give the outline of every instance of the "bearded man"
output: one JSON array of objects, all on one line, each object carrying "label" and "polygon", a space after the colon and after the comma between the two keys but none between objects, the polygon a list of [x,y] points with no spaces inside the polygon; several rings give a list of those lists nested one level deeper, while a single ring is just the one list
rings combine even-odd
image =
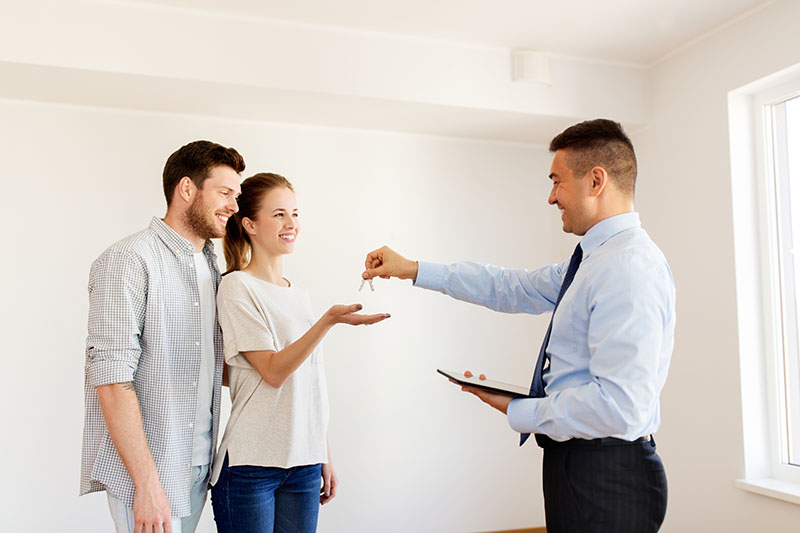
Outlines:
[{"label": "bearded man", "polygon": [[217,437],[223,364],[221,332],[216,317],[215,297],[220,278],[212,239],[224,236],[228,218],[238,210],[237,197],[240,193],[240,175],[246,165],[238,151],[207,141],[195,141],[174,152],[167,160],[162,177],[167,209],[164,219],[154,217],[147,228],[112,245],[92,264],[89,279],[89,311],[85,366],[85,413],[80,494],[105,490],[116,532],[194,532],[205,504],[209,468]]}]

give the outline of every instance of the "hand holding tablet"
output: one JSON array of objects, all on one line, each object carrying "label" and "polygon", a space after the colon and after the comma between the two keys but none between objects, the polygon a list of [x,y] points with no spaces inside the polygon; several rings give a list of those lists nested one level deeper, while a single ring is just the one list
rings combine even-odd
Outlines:
[{"label": "hand holding tablet", "polygon": [[485,376],[481,375],[482,378],[470,375],[466,376],[465,374],[438,369],[436,371],[459,385],[481,389],[498,394],[509,396],[513,398],[522,398],[529,397],[529,389],[524,387],[492,380],[485,379]]}]

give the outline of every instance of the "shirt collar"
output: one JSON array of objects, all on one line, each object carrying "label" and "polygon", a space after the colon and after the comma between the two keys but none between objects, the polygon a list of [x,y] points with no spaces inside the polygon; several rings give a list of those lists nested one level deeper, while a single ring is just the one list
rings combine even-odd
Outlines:
[{"label": "shirt collar", "polygon": [[[151,221],[150,227],[173,253],[177,256],[194,254],[195,250],[194,245],[187,239],[181,236],[161,219],[154,216]],[[212,240],[207,240],[202,251],[206,255],[215,256],[214,251],[214,246]]]},{"label": "shirt collar", "polygon": [[604,243],[613,236],[623,231],[641,226],[639,214],[635,212],[629,212],[607,218],[597,223],[588,230],[580,242],[584,260],[595,249]]}]

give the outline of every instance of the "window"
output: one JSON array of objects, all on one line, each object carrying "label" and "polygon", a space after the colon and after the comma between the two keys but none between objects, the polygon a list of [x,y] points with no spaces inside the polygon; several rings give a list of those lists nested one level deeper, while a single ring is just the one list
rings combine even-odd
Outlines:
[{"label": "window", "polygon": [[736,482],[740,487],[800,504],[800,79],[798,67],[735,91],[729,95],[733,205],[742,392],[742,405],[745,451],[745,478]]},{"label": "window", "polygon": [[766,129],[767,162],[772,168],[772,177],[774,181],[776,225],[777,231],[778,271],[774,273],[777,277],[781,288],[783,353],[779,361],[780,427],[781,457],[784,464],[800,466],[800,330],[798,306],[800,302],[800,165],[800,95],[765,106]]}]

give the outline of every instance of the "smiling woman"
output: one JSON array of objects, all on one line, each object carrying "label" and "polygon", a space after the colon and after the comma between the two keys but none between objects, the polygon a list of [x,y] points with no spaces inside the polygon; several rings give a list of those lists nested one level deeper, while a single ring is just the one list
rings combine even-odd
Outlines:
[{"label": "smiling woman", "polygon": [[[227,233],[222,233],[225,237],[224,244],[224,251],[227,268],[226,274],[234,271],[243,270],[250,262],[250,253],[255,250],[252,243],[255,233],[251,236],[250,232],[245,230],[245,223],[252,230],[258,221],[270,218],[270,212],[263,216],[260,212],[265,194],[271,193],[280,194],[281,199],[292,204],[291,210],[293,219],[297,218],[296,201],[293,188],[289,180],[280,175],[271,173],[259,173],[247,179],[243,185],[243,194],[237,198],[239,212],[234,218],[229,220],[227,226]],[[285,218],[285,209],[281,213],[281,218]],[[297,230],[293,233],[296,237]]]},{"label": "smiling woman", "polygon": [[293,252],[300,227],[296,196],[290,181],[277,174],[259,173],[243,181],[239,212],[228,220],[224,246],[228,269],[218,291],[219,321],[223,332],[225,360],[228,368],[232,405],[231,416],[215,460],[212,477],[212,502],[218,531],[316,531],[318,508],[335,497],[338,481],[332,466],[326,440],[329,411],[321,341],[335,324],[373,324],[388,318],[389,314],[359,315],[360,305],[334,305],[316,322],[307,292],[283,277],[283,256]]}]

